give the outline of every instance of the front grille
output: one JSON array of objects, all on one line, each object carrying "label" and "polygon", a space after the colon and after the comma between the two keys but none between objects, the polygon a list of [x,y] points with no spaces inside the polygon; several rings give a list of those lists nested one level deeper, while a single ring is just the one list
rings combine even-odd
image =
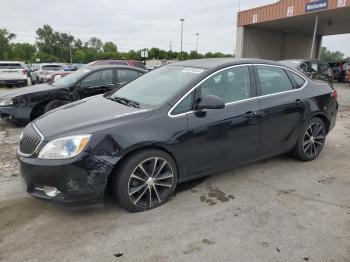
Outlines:
[{"label": "front grille", "polygon": [[19,151],[23,154],[30,155],[34,153],[37,147],[38,147],[42,140],[42,136],[37,132],[33,125],[34,124],[29,124],[23,131],[22,138],[20,142]]}]

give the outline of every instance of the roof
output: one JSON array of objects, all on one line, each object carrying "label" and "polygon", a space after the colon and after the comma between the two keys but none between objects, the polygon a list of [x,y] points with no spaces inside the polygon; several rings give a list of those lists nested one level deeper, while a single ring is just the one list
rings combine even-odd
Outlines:
[{"label": "roof", "polygon": [[111,68],[129,69],[131,69],[136,70],[142,72],[146,72],[148,71],[141,68],[135,67],[124,65],[109,64],[105,64],[103,65],[87,65],[82,68],[87,69],[94,70],[104,68],[106,69]]},{"label": "roof", "polygon": [[0,63],[14,63],[19,64],[17,63],[24,64],[24,62],[20,61],[0,61]]},{"label": "roof", "polygon": [[209,69],[224,66],[243,64],[257,64],[264,63],[262,64],[280,65],[279,63],[274,61],[261,59],[246,59],[226,58],[209,58],[205,59],[201,59],[189,60],[173,63],[169,65],[172,66],[178,66],[195,67]]}]

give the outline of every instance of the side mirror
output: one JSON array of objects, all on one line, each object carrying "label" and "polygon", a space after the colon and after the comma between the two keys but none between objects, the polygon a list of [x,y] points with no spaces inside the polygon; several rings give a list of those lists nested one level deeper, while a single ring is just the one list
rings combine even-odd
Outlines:
[{"label": "side mirror", "polygon": [[214,95],[206,95],[200,99],[195,105],[195,109],[199,111],[201,110],[208,109],[221,109],[225,107],[225,101],[222,99]]}]

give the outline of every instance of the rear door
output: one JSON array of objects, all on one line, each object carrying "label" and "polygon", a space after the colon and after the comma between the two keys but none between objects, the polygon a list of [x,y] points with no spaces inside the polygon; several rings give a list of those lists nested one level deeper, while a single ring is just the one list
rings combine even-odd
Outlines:
[{"label": "rear door", "polygon": [[264,157],[274,155],[285,151],[294,145],[299,131],[298,127],[302,125],[305,110],[303,98],[301,90],[306,82],[301,76],[279,66],[263,65],[255,65],[255,70],[260,98],[259,99],[261,110],[259,114],[261,117],[260,148],[259,155]]},{"label": "rear door", "polygon": [[81,80],[79,83],[79,87],[77,89],[80,98],[83,98],[96,95],[105,93],[114,89],[115,87],[114,73],[114,69],[110,68],[106,69],[104,69],[92,72]]},{"label": "rear door", "polygon": [[138,72],[139,71],[128,69],[121,68],[117,69],[117,87],[120,87],[133,80],[139,77],[142,73]]}]

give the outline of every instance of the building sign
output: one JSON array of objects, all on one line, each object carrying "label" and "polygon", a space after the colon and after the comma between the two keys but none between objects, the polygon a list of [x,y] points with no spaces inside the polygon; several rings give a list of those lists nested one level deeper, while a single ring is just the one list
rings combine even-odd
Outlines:
[{"label": "building sign", "polygon": [[346,5],[346,0],[338,0],[337,3],[337,7],[345,7]]},{"label": "building sign", "polygon": [[317,11],[324,10],[328,8],[328,0],[309,0],[306,4],[305,8],[305,12],[312,12]]},{"label": "building sign", "polygon": [[255,13],[252,17],[252,23],[257,23],[258,21],[258,15],[256,14]]},{"label": "building sign", "polygon": [[290,17],[294,15],[294,6],[288,6],[287,11],[287,17]]}]

